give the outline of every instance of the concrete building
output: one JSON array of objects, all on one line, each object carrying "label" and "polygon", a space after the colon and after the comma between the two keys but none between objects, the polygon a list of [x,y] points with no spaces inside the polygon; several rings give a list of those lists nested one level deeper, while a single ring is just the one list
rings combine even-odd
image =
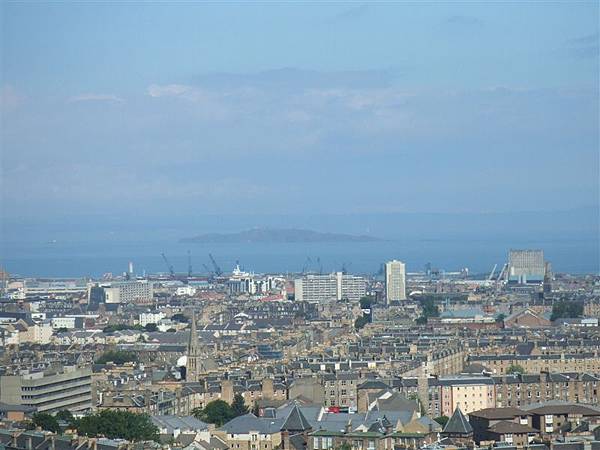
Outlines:
[{"label": "concrete building", "polygon": [[511,283],[525,284],[530,283],[542,283],[546,272],[544,258],[543,250],[509,250],[508,273],[508,281]]},{"label": "concrete building", "polygon": [[16,375],[8,375],[0,376],[0,402],[12,405],[21,405],[35,408],[39,412],[45,412],[54,413],[64,409],[74,412],[88,411],[92,407],[91,378],[91,368],[79,368],[72,366],[65,366],[62,372],[38,372]]},{"label": "concrete building", "polygon": [[104,287],[105,301],[107,304],[122,303],[135,303],[141,301],[151,301],[153,296],[153,291],[152,284],[145,280],[141,281],[136,281],[112,283],[110,287]]},{"label": "concrete building", "polygon": [[296,301],[318,302],[347,299],[353,301],[357,301],[366,294],[366,280],[362,277],[337,272],[332,274],[322,275],[307,275],[302,278],[295,280],[295,297]]},{"label": "concrete building", "polygon": [[386,304],[388,305],[392,302],[406,300],[406,278],[405,263],[395,260],[385,263],[385,282]]}]

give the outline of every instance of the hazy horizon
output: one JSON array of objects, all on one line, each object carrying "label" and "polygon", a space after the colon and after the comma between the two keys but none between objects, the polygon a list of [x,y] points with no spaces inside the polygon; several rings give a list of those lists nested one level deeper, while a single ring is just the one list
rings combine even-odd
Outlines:
[{"label": "hazy horizon", "polygon": [[197,233],[271,226],[421,239],[526,239],[586,240],[590,254],[598,247],[599,183],[599,3],[593,1],[540,3],[176,3],[46,3],[4,2],[0,7],[2,24],[0,98],[1,120],[0,224],[3,259],[16,258],[26,244],[57,239],[67,242],[168,241]]}]

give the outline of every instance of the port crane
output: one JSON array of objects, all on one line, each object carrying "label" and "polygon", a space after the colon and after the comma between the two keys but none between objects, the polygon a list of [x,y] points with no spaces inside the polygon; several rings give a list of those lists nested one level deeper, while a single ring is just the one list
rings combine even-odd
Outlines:
[{"label": "port crane", "polygon": [[493,268],[490,273],[488,277],[488,281],[492,281],[497,268],[497,264],[494,264]]},{"label": "port crane", "polygon": [[170,263],[164,253],[161,253],[161,255],[167,267],[171,278],[175,278],[175,274],[173,266]]},{"label": "port crane", "polygon": [[187,251],[188,261],[188,278],[192,277],[192,267],[191,254],[190,250]]},{"label": "port crane", "polygon": [[217,263],[212,255],[212,254],[209,253],[209,257],[213,266],[215,275],[217,276],[221,276],[223,273],[223,272]]}]

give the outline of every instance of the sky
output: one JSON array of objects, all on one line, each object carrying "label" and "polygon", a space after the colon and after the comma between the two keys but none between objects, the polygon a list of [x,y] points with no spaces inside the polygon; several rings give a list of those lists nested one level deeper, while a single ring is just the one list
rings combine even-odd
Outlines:
[{"label": "sky", "polygon": [[198,214],[265,214],[501,213],[598,208],[599,174],[599,2],[425,2],[345,3],[299,2],[273,3],[1,2],[1,118],[1,211],[4,223],[68,222],[83,217],[114,217],[124,221]]}]

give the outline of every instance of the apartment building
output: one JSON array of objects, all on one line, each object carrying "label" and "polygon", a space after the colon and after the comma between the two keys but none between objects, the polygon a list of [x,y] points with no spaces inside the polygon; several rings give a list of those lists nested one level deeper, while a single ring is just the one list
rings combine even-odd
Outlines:
[{"label": "apartment building", "polygon": [[597,352],[582,352],[584,353],[560,354],[535,354],[527,355],[505,354],[495,354],[471,355],[467,358],[469,363],[478,363],[484,366],[488,369],[495,375],[505,375],[511,366],[519,366],[524,369],[524,373],[561,372],[600,373],[600,357]]},{"label": "apartment building", "polygon": [[543,372],[539,374],[518,374],[494,377],[496,392],[496,407],[518,407],[555,400],[560,401],[590,404],[598,404],[599,398],[598,391],[600,387],[600,377],[585,373],[553,373]]},{"label": "apartment building", "polygon": [[153,290],[152,283],[145,280],[141,280],[139,281],[128,281],[113,283],[108,287],[104,287],[105,301],[107,304],[122,303],[144,303],[153,299]]},{"label": "apartment building", "polygon": [[315,302],[317,303],[326,301],[347,299],[353,301],[357,301],[366,294],[366,280],[362,277],[337,272],[332,274],[322,275],[307,275],[294,281],[295,289],[295,300],[300,301]]}]

